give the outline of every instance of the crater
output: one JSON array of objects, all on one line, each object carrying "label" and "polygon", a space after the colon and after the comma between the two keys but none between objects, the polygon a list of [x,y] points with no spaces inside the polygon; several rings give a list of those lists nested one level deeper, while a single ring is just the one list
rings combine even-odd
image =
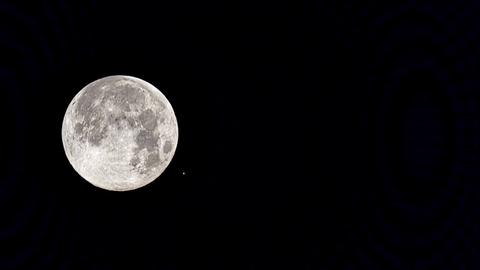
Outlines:
[{"label": "crater", "polygon": [[137,156],[133,157],[130,161],[130,165],[134,166],[132,167],[137,167],[139,165],[140,161],[139,157]]},{"label": "crater", "polygon": [[121,129],[122,127],[122,121],[126,121],[127,119],[127,118],[124,112],[119,112],[121,113],[109,113],[107,117],[107,119],[108,125],[113,126],[114,126],[118,129]]}]

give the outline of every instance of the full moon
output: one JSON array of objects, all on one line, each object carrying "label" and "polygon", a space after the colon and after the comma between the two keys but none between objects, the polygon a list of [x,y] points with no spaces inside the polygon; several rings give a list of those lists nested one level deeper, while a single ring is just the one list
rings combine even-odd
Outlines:
[{"label": "full moon", "polygon": [[176,149],[178,140],[178,125],[172,106],[163,94],[151,84],[138,78],[127,76],[108,76],[95,81],[87,85],[73,98],[66,111],[62,126],[62,139],[65,152],[70,163],[80,176],[95,186],[108,190],[117,191],[127,191],[142,187],[152,182],[162,174],[172,159]]}]

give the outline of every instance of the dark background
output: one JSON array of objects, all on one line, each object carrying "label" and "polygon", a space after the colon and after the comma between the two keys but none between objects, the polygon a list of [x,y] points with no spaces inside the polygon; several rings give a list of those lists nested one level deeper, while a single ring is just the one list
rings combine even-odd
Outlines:
[{"label": "dark background", "polygon": [[[0,192],[0,269],[417,269],[480,269],[480,35],[480,6],[472,1],[418,3],[407,1],[400,5],[362,1],[140,1],[33,1],[29,4],[13,1],[0,1],[0,68],[2,152]],[[169,98],[178,118],[180,138],[174,159],[161,177],[144,188],[124,193],[103,191],[89,184],[74,171],[65,156],[61,140],[61,125],[65,110],[76,93],[93,80],[116,74],[137,76],[157,86]]]}]

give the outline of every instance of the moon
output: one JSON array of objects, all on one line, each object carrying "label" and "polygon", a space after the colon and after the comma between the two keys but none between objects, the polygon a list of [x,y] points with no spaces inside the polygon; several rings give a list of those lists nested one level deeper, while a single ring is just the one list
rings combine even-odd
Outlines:
[{"label": "moon", "polygon": [[174,156],[178,141],[178,126],[176,117],[171,105],[165,96],[151,84],[141,79],[129,76],[118,75],[101,78],[87,85],[73,98],[66,111],[62,126],[62,140],[67,159],[78,174],[93,185],[103,189],[114,191],[128,191],[142,187],[152,182],[162,174]]}]

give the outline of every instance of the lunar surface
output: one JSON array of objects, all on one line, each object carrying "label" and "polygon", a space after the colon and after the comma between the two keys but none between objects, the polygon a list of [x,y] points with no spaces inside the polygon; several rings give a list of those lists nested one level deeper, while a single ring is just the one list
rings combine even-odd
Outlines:
[{"label": "lunar surface", "polygon": [[126,191],[136,189],[146,185],[161,175],[171,161],[177,146],[178,138],[178,130],[177,121],[172,107],[164,95],[152,85],[138,78],[127,76],[109,76],[90,83],[75,96],[69,105],[65,114],[62,127],[62,139],[67,158],[73,167],[82,177],[95,186],[112,191]]}]

